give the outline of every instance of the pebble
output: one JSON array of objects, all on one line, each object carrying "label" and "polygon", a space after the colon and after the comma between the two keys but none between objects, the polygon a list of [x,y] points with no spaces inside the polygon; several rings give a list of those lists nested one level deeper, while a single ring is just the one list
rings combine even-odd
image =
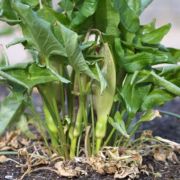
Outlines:
[{"label": "pebble", "polygon": [[11,175],[7,175],[6,174],[5,179],[10,180],[14,180],[13,176]]}]

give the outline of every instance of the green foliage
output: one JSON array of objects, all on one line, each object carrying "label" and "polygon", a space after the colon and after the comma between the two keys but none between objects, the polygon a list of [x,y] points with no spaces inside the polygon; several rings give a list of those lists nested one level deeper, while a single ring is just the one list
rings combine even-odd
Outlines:
[{"label": "green foliage", "polygon": [[[3,100],[0,104],[0,135],[14,123],[22,119],[24,111],[29,108],[29,114],[36,124],[38,123],[41,128],[42,133],[47,132],[48,136],[51,140],[51,144],[54,150],[66,158],[72,158],[79,155],[79,151],[83,143],[86,152],[90,155],[98,152],[103,145],[127,145],[142,123],[149,121],[159,116],[158,112],[153,110],[156,106],[162,105],[175,97],[180,95],[180,67],[177,63],[180,59],[180,50],[163,47],[160,42],[170,29],[170,23],[156,29],[155,20],[146,25],[140,25],[139,16],[153,0],[79,0],[75,1],[71,0],[63,0],[60,2],[57,10],[53,9],[51,0],[42,1],[14,0],[1,0],[0,5],[1,9],[0,20],[7,22],[10,25],[17,25],[21,27],[23,34],[23,38],[17,38],[6,47],[21,43],[32,55],[33,62],[14,65],[9,65],[7,57],[2,47],[0,47],[0,83],[3,83],[10,88],[10,95]],[[37,89],[42,98],[44,115],[42,122],[33,107],[31,99],[33,88]],[[139,119],[134,125],[133,121],[137,114],[141,114]]]},{"label": "green foliage", "polygon": [[14,89],[14,92],[4,99],[2,103],[0,105],[0,118],[1,116],[0,123],[0,136],[12,121],[18,121],[21,115],[24,110],[24,106],[23,103],[25,99],[24,98],[22,94],[21,93],[23,92],[16,92]]}]

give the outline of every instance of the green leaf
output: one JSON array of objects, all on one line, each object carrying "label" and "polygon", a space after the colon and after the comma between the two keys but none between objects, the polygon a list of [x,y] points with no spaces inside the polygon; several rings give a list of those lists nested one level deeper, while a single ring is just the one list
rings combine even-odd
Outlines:
[{"label": "green leaf", "polygon": [[98,73],[99,80],[101,89],[100,91],[101,93],[106,89],[107,85],[107,83],[101,71],[99,65],[98,67],[98,63],[94,64],[96,65],[96,69]]},{"label": "green leaf", "polygon": [[35,0],[21,0],[22,3],[29,5],[32,7],[35,7],[39,5],[39,1]]},{"label": "green leaf", "polygon": [[143,34],[141,38],[141,40],[143,43],[154,44],[159,44],[160,42],[163,38],[169,31],[171,27],[171,24],[166,24],[168,25],[165,25],[148,33]]},{"label": "green leaf", "polygon": [[115,36],[119,35],[120,30],[119,32],[118,26],[120,22],[120,16],[118,12],[113,6],[113,3],[111,1],[107,0],[100,0],[98,6],[97,10],[95,14],[96,28],[109,35],[115,35]]},{"label": "green leaf", "polygon": [[12,20],[16,20],[17,19],[17,15],[16,14],[13,10],[11,6],[11,1],[13,0],[2,0],[2,8],[3,12],[2,10],[2,16],[8,19]]},{"label": "green leaf", "polygon": [[149,4],[152,3],[153,0],[141,0],[141,14],[144,10],[145,9],[146,9]]},{"label": "green leaf", "polygon": [[62,43],[64,48],[67,55],[68,61],[70,65],[74,68],[76,72],[84,73],[91,77],[91,78],[96,79],[95,75],[92,72],[88,66],[85,60],[79,45],[78,40],[78,36],[77,34],[60,23],[57,22],[53,27],[53,30],[54,34],[59,41],[60,42]]},{"label": "green leaf", "polygon": [[114,5],[119,11],[121,19],[121,22],[124,27],[126,30],[126,31],[134,33],[138,31],[140,25],[139,18],[136,12],[132,9],[131,8],[128,4],[129,0],[124,0],[118,1],[120,0],[114,0]]},{"label": "green leaf", "polygon": [[142,110],[146,110],[151,109],[155,106],[163,105],[164,104],[174,98],[174,95],[170,93],[168,93],[168,92],[161,89],[156,89],[152,91],[144,98],[142,106],[141,105]]},{"label": "green leaf", "polygon": [[169,54],[169,53],[158,51],[154,51],[154,53],[142,52],[132,55],[124,56],[126,57],[121,57],[120,61],[121,60],[123,65],[127,72],[133,72],[145,69],[148,69],[152,66],[150,65],[155,65],[161,63],[170,63],[172,60]]},{"label": "green leaf", "polygon": [[4,101],[0,103],[0,135],[1,135],[12,121],[18,121],[20,116],[24,109],[23,102],[24,102],[24,98],[22,94],[18,93],[13,93],[4,99]]},{"label": "green leaf", "polygon": [[153,62],[154,58],[153,60],[153,54],[142,52],[143,53],[138,53],[134,55],[130,55],[125,57],[124,56],[123,65],[127,72],[133,72],[141,70],[145,68],[149,68],[149,67]]},{"label": "green leaf", "polygon": [[59,75],[55,74],[56,73],[52,71],[54,70],[47,69],[46,67],[40,67],[36,64],[23,64],[20,66],[12,66],[5,68],[1,68],[0,73],[0,75],[9,81],[16,83],[30,90],[31,89],[35,86],[37,86],[37,85],[60,80],[62,82],[66,83],[70,82]]},{"label": "green leaf", "polygon": [[58,60],[62,60],[61,56],[67,57],[69,61],[69,63],[76,71],[85,73],[86,74],[95,79],[94,75],[90,70],[87,64],[86,63],[78,43],[78,35],[74,32],[67,28],[63,25],[57,22],[57,23],[52,26],[48,22],[37,16],[37,14],[30,9],[29,6],[16,2],[14,5],[15,10],[17,11],[22,18],[28,29],[33,39],[32,43],[35,43],[36,47],[39,51],[41,55],[45,56],[48,58],[53,59],[53,57],[58,56]]},{"label": "green leaf", "polygon": [[101,67],[101,71],[105,79],[106,79],[107,85],[106,89],[101,93],[101,87],[97,83],[93,85],[93,101],[96,113],[97,113],[96,135],[99,139],[100,138],[104,137],[106,129],[106,125],[109,113],[110,113],[113,103],[115,93],[116,85],[116,72],[114,60],[111,52],[107,43],[105,43],[101,49],[100,51],[100,55],[104,56],[104,63],[102,69]]},{"label": "green leaf", "polygon": [[175,59],[175,63],[176,63],[180,62],[180,50],[178,49],[172,48],[168,48],[168,50],[174,58]]},{"label": "green leaf", "polygon": [[61,0],[59,3],[60,7],[63,8],[63,9],[68,16],[70,20],[72,17],[71,17],[73,10],[74,6],[72,0]]},{"label": "green leaf", "polygon": [[126,130],[125,124],[121,115],[119,112],[116,112],[114,119],[114,120],[110,117],[109,116],[108,121],[113,127],[115,129],[123,135],[124,137],[129,138],[129,136]]},{"label": "green leaf", "polygon": [[178,72],[180,72],[180,64],[163,64],[165,65],[157,66],[153,66],[153,69],[155,69],[159,71],[160,71],[160,75],[163,76],[168,76],[172,74],[175,75],[177,75]]},{"label": "green leaf", "polygon": [[159,111],[155,110],[150,110],[148,111],[142,115],[140,119],[137,123],[139,124],[140,123],[151,121],[157,117],[161,117],[159,113]]},{"label": "green leaf", "polygon": [[[147,84],[142,84],[144,83],[138,84],[136,84],[133,79],[134,79],[134,76],[132,75],[128,75],[125,79],[123,83],[123,85],[120,93],[124,102],[125,102],[125,105],[128,112],[134,114],[140,109],[141,105],[142,104],[144,99],[150,91],[151,85]],[[132,83],[133,81],[133,85]]]},{"label": "green leaf", "polygon": [[130,136],[131,136],[138,130],[142,123],[151,121],[155,119],[157,117],[161,117],[159,113],[159,111],[155,110],[148,110],[148,111],[144,113],[141,117],[133,127],[130,132]]},{"label": "green leaf", "polygon": [[45,6],[45,7],[42,8],[37,11],[37,14],[38,16],[46,21],[47,21],[52,24],[56,23],[56,21],[62,22],[61,23],[66,25],[67,23],[69,26],[69,21],[67,17],[65,16],[66,15],[55,11],[51,8]]},{"label": "green leaf", "polygon": [[162,77],[157,74],[153,71],[150,73],[153,79],[154,83],[165,88],[166,90],[175,95],[180,96],[180,88],[174,84]]},{"label": "green leaf", "polygon": [[142,33],[141,31],[142,34],[147,34],[155,30],[156,28],[155,29],[156,19],[153,19],[151,22],[142,26],[141,29]]},{"label": "green leaf", "polygon": [[141,4],[141,0],[134,0],[136,1],[132,0],[127,0],[127,3],[130,9],[132,9],[138,16],[140,14]]},{"label": "green leaf", "polygon": [[23,38],[17,38],[15,39],[11,42],[6,45],[6,48],[8,48],[14,45],[26,42],[27,41],[26,38],[22,37]]},{"label": "green leaf", "polygon": [[48,22],[39,17],[38,16],[35,12],[34,13],[28,5],[25,5],[16,1],[12,3],[14,9],[18,14],[21,18],[26,27],[26,28],[33,39],[32,41],[35,46],[40,53],[42,55],[48,58],[49,58],[53,55],[67,56],[63,47],[58,41],[55,37],[51,30],[51,24]]},{"label": "green leaf", "polygon": [[8,59],[8,58],[5,51],[3,46],[1,44],[0,47],[0,68],[8,65],[9,64]]},{"label": "green leaf", "polygon": [[84,3],[83,1],[82,5],[79,10],[75,15],[75,16],[72,20],[71,25],[72,27],[77,26],[83,23],[86,19],[94,14],[96,10],[99,0],[84,0]]}]

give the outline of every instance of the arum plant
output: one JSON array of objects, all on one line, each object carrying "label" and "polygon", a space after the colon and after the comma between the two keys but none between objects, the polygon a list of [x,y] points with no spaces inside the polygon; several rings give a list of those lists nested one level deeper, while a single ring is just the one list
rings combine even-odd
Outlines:
[{"label": "arum plant", "polygon": [[[7,45],[7,48],[19,43],[23,44],[24,48],[29,50],[32,56],[31,62],[14,65],[9,65],[7,57],[1,48],[0,69],[0,82],[9,87],[10,91],[9,96],[2,101],[0,105],[0,135],[13,124],[16,125],[25,111],[34,120],[34,124],[41,126],[41,132],[45,138],[46,143],[50,142],[51,148],[67,159],[79,155],[82,148],[87,156],[97,153],[103,145],[127,145],[131,142],[132,138],[142,123],[152,120],[159,115],[154,108],[180,95],[180,73],[178,64],[180,57],[180,51],[176,49],[163,47],[160,42],[170,29],[170,23],[156,29],[154,21],[145,25],[140,24],[139,17],[143,11],[153,0],[139,0],[135,1],[127,0],[79,0],[75,1],[71,0],[61,0],[57,7],[53,9],[52,0],[40,1],[16,0],[0,0],[1,13],[0,20],[4,21],[11,26],[15,25],[21,27],[24,38],[18,38]],[[32,102],[32,94],[35,87],[42,98],[44,116],[37,115],[36,108]],[[134,119],[138,113],[142,114],[137,122],[134,123]]]}]

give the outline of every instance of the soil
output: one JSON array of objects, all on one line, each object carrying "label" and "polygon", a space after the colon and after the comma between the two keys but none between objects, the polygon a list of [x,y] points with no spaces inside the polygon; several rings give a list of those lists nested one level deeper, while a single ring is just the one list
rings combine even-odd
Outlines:
[{"label": "soil", "polygon": [[[149,156],[143,158],[143,164],[146,164],[152,172],[152,166],[154,174],[151,173],[149,176],[142,173],[140,174],[139,178],[136,179],[139,180],[178,180],[180,179],[180,175],[179,171],[180,167],[180,164],[174,164],[170,162],[166,163],[158,161],[155,161],[153,157]],[[16,167],[16,163],[12,161],[11,161],[1,164],[0,165],[0,180],[19,180],[22,175],[23,174],[21,168]],[[55,179],[65,180],[69,178],[64,178],[59,176],[55,173],[51,171],[42,169],[44,170],[39,170],[30,174],[25,176],[22,180],[57,180]],[[92,168],[88,165],[83,165],[83,167],[88,173],[89,174],[85,176],[81,176],[77,178],[70,178],[73,180],[79,179],[80,180],[101,180],[101,179],[105,180],[109,180],[113,179],[113,175],[101,175],[92,170]],[[22,162],[22,158],[18,158],[17,156],[10,156],[8,157],[19,162]],[[180,155],[178,155],[178,159],[180,160]],[[160,176],[162,177],[158,177],[158,174],[162,175]],[[49,165],[50,168],[53,165]],[[127,180],[127,177],[126,179],[123,180]]]},{"label": "soil", "polygon": [[[144,124],[139,132],[140,134],[144,130],[148,129],[153,131],[154,136],[160,136],[167,139],[180,143],[180,119],[172,116],[167,115],[163,115],[161,119],[157,119],[153,121]],[[154,174],[151,173],[149,176],[141,173],[139,180],[180,180],[180,174],[179,170],[180,168],[180,164],[174,164],[170,162],[166,163],[157,161],[150,155],[143,158],[143,164],[145,164],[152,170],[152,166],[153,168]],[[21,177],[23,173],[21,168],[16,167],[16,163],[12,161],[9,161],[2,164],[0,162],[0,180],[15,180]],[[39,170],[28,175],[23,178],[25,180],[54,180],[59,179],[63,180],[68,179],[59,176],[55,173],[51,171],[47,170]],[[88,174],[87,176],[82,176],[75,179],[80,179],[99,180],[101,179],[106,180],[110,180],[114,177],[110,175],[100,175],[94,171],[88,165],[83,167],[83,168],[87,170]],[[180,98],[176,98],[159,109],[166,111],[173,112],[179,114],[180,112]],[[0,86],[0,102],[2,101],[3,97],[7,95],[7,91],[3,90],[5,88]],[[39,112],[40,110],[41,103],[36,94],[34,96],[36,100],[35,102]],[[7,157],[19,162],[23,159],[13,155]],[[177,154],[178,159],[180,160],[180,154]],[[162,177],[156,177],[160,173]],[[49,166],[52,167],[51,163]]]}]

